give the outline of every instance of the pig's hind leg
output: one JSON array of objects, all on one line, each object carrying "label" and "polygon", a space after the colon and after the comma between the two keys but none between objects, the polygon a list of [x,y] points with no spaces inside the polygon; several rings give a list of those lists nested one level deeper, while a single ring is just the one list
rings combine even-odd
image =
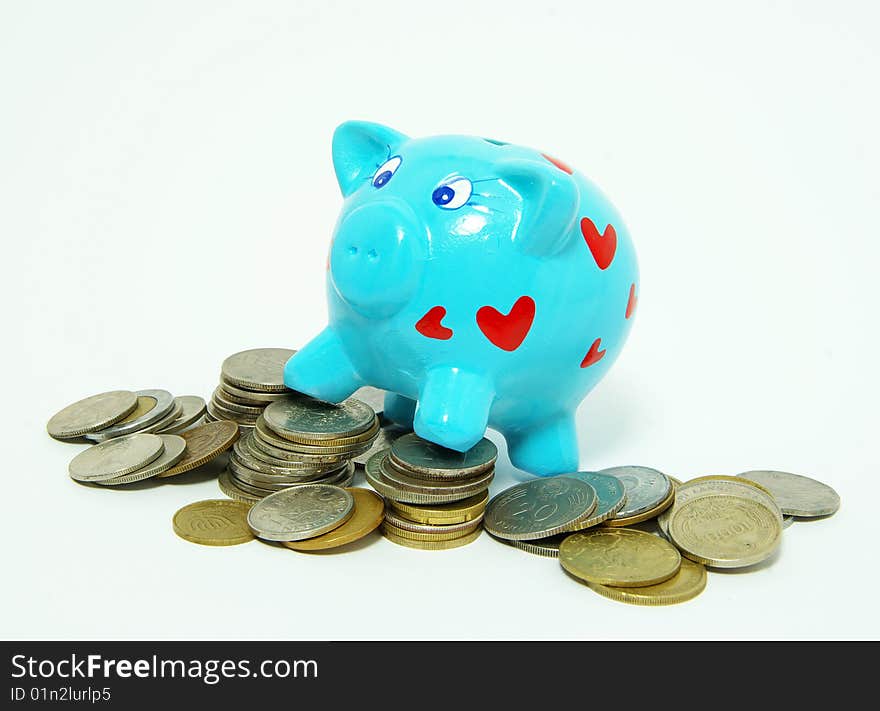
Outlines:
[{"label": "pig's hind leg", "polygon": [[328,402],[337,403],[348,397],[363,384],[353,365],[342,347],[340,339],[332,328],[326,328],[303,348],[293,355],[287,362],[284,369],[284,382],[287,387],[297,391]]},{"label": "pig's hind leg", "polygon": [[579,463],[577,435],[573,414],[563,413],[521,429],[501,431],[507,441],[510,459],[514,466],[527,472],[541,476],[549,476],[577,471]]},{"label": "pig's hind leg", "polygon": [[384,398],[383,415],[393,422],[404,427],[412,428],[413,426],[416,407],[416,401],[393,392],[387,392]]}]

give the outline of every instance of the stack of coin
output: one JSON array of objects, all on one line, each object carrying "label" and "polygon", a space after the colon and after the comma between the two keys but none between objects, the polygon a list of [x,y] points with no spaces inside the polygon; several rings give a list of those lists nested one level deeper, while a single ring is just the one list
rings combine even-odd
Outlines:
[{"label": "stack of coin", "polygon": [[235,353],[224,360],[221,367],[221,379],[207,407],[208,420],[229,420],[238,422],[243,432],[252,431],[258,417],[269,404],[293,393],[284,384],[283,377],[284,367],[287,361],[297,351],[283,348],[258,348]]},{"label": "stack of coin", "polygon": [[254,429],[243,436],[236,444],[230,457],[228,468],[220,477],[220,488],[229,496],[238,500],[254,502],[276,491],[306,484],[335,484],[344,488],[353,481],[354,467],[352,459],[370,448],[379,431],[379,423],[373,409],[357,399],[350,398],[338,406],[296,394],[272,401],[255,421]]},{"label": "stack of coin", "polygon": [[172,434],[181,432],[200,423],[206,411],[205,401],[199,396],[174,397],[168,391],[160,389],[148,389],[133,392],[125,390],[114,391],[93,396],[69,405],[52,417],[47,425],[47,430],[52,437],[64,441],[80,441],[102,442],[131,434],[142,433]]},{"label": "stack of coin", "polygon": [[471,449],[463,453],[441,447],[412,433],[398,437],[391,446],[376,453],[367,461],[366,476],[369,483],[386,498],[389,507],[381,530],[389,540],[408,547],[434,550],[452,548],[468,544],[477,538],[482,530],[480,526],[488,499],[488,487],[493,478],[497,449],[492,442],[484,438]]}]

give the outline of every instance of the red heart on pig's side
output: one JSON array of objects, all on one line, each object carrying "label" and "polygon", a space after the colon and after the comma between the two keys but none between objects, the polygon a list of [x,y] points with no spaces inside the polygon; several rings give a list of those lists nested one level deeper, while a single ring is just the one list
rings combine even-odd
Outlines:
[{"label": "red heart on pig's side", "polygon": [[491,306],[483,306],[477,311],[476,320],[481,331],[492,344],[505,351],[514,351],[520,346],[528,333],[533,322],[536,308],[534,300],[528,296],[521,296],[506,315]]},{"label": "red heart on pig's side", "polygon": [[449,340],[453,335],[453,331],[441,323],[446,314],[446,309],[441,306],[435,306],[428,311],[415,325],[416,330],[426,337],[441,340]]},{"label": "red heart on pig's side", "polygon": [[594,364],[603,358],[606,352],[606,349],[599,350],[601,342],[601,338],[597,338],[593,343],[582,361],[580,367],[584,368]]},{"label": "red heart on pig's side", "polygon": [[610,223],[606,226],[604,232],[600,235],[594,223],[589,218],[583,217],[580,223],[580,229],[587,245],[591,252],[598,267],[602,270],[606,269],[612,263],[616,251],[617,241],[616,231]]}]

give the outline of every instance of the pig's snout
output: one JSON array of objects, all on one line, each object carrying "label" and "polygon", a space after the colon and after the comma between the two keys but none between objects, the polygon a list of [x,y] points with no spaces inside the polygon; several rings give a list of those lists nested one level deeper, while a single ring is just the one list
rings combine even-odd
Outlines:
[{"label": "pig's snout", "polygon": [[407,303],[417,288],[420,278],[422,259],[419,246],[426,241],[425,230],[410,207],[406,203],[396,200],[383,200],[358,207],[344,217],[338,225],[331,252],[330,262],[332,278],[338,294],[356,310],[368,316],[384,317],[394,314]]}]

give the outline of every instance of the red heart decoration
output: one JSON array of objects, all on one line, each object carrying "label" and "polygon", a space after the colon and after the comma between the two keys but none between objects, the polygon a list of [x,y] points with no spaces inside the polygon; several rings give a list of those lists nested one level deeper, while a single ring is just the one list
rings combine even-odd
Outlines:
[{"label": "red heart decoration", "polygon": [[637,304],[637,299],[635,291],[636,289],[636,285],[632,284],[629,292],[629,296],[627,305],[625,313],[625,318],[629,319],[633,313]]},{"label": "red heart decoration", "polygon": [[489,306],[483,306],[477,311],[476,318],[478,326],[489,341],[494,345],[506,351],[514,351],[520,346],[530,329],[534,319],[536,307],[533,299],[528,296],[522,296],[515,303],[507,315],[503,314],[493,307]]},{"label": "red heart decoration", "polygon": [[592,344],[580,365],[581,369],[587,367],[597,362],[603,358],[606,352],[605,349],[599,350],[601,338],[597,338]]},{"label": "red heart decoration", "polygon": [[615,255],[617,243],[616,231],[611,224],[607,225],[604,232],[600,235],[594,223],[589,218],[583,217],[580,223],[581,232],[598,266],[602,270],[606,269],[612,262]]},{"label": "red heart decoration", "polygon": [[441,306],[435,306],[428,311],[415,325],[416,330],[423,335],[427,337],[442,340],[449,340],[453,335],[453,331],[441,324],[442,320],[446,314],[446,309]]}]

